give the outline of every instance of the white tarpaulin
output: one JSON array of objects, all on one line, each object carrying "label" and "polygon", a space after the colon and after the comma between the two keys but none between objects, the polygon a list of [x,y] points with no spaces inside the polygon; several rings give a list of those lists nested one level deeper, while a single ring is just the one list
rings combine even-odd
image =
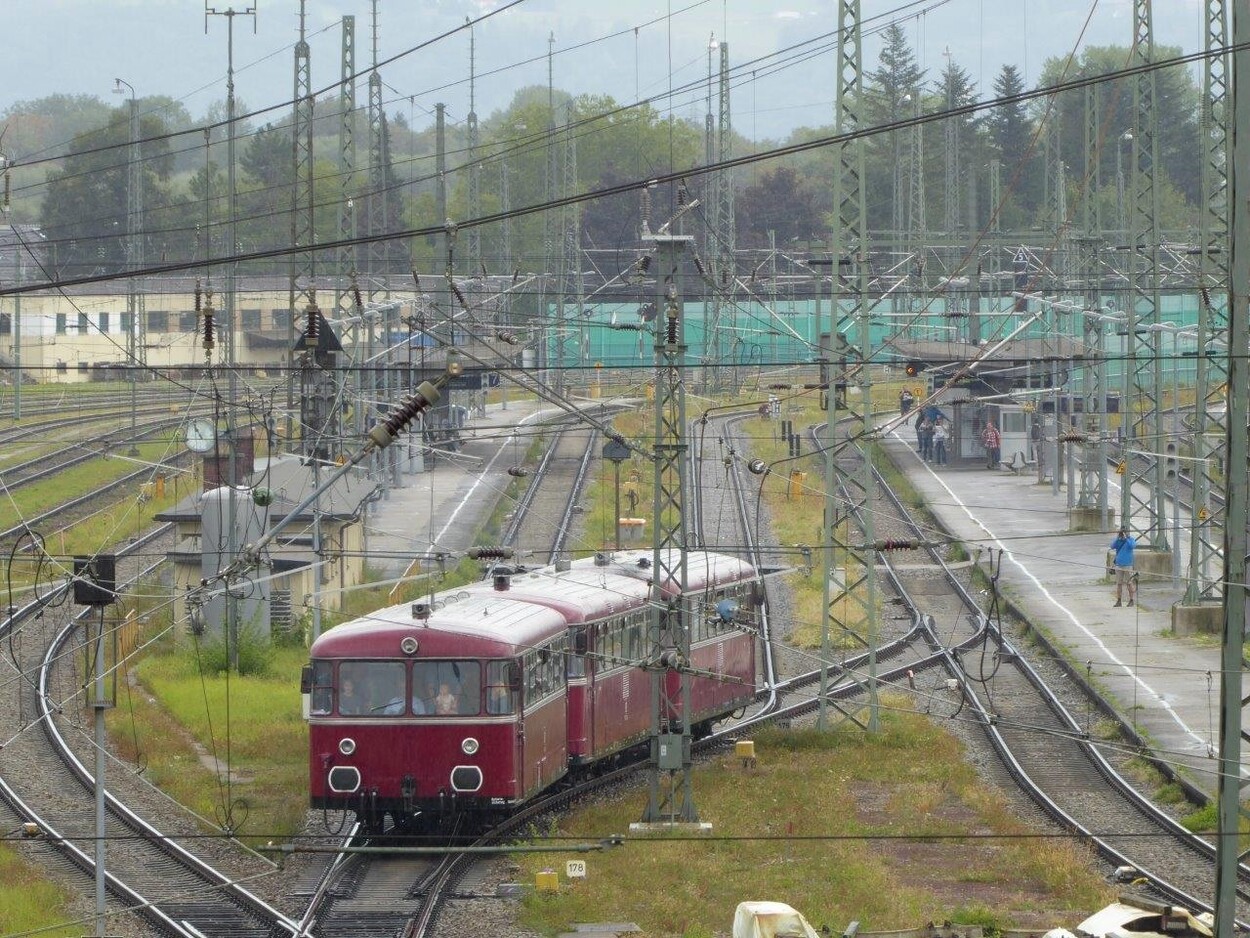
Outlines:
[{"label": "white tarpaulin", "polygon": [[741,902],[736,909],[733,926],[733,938],[800,938],[820,938],[801,913],[790,906],[780,902],[758,901]]}]

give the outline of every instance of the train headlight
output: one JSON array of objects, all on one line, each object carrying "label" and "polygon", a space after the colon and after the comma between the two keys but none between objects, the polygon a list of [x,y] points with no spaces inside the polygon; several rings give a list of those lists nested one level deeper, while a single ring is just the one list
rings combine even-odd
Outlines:
[{"label": "train headlight", "polygon": [[343,755],[348,756],[352,755],[357,750],[356,742],[350,738],[343,738],[338,745],[339,750]]},{"label": "train headlight", "polygon": [[461,746],[463,752],[467,755],[473,755],[477,753],[480,747],[478,740],[472,737],[467,737],[462,741]]}]

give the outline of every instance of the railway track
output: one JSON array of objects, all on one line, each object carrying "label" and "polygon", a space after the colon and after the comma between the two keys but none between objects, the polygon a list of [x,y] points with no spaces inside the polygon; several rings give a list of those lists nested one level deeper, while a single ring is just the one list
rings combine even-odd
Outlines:
[{"label": "railway track", "polygon": [[[37,825],[45,846],[88,875],[94,875],[94,779],[85,764],[93,750],[85,728],[75,717],[86,714],[81,695],[85,680],[80,668],[85,613],[72,614],[62,602],[69,587],[61,586],[15,613],[2,624],[4,634],[20,629],[26,642],[39,638],[42,647],[37,668],[28,680],[6,682],[2,724],[6,742],[0,762],[0,796],[19,819]],[[245,861],[234,847],[219,839],[200,839],[195,820],[184,815],[178,829],[159,829],[126,803],[145,783],[132,773],[117,771],[110,775],[107,797],[107,884],[110,896],[110,916],[130,911],[146,920],[157,933],[189,937],[208,935],[277,936],[295,934],[295,922],[238,883],[271,872],[271,866],[253,855]],[[135,552],[172,535],[168,526],[157,529],[130,549]],[[152,567],[140,570],[136,562],[122,557],[132,579],[148,574]],[[204,860],[181,842],[185,838],[215,858]]]},{"label": "railway track", "polygon": [[[1147,877],[1160,899],[1198,909],[1209,908],[1214,880],[1214,849],[1209,842],[1188,832],[1173,817],[1141,795],[1119,768],[1138,752],[1129,739],[1100,740],[1071,714],[1097,711],[1097,704],[1080,681],[1054,667],[1049,681],[1044,679],[997,624],[988,620],[965,573],[950,570],[940,548],[928,546],[924,563],[894,563],[898,555],[878,555],[877,560],[925,633],[925,646],[910,667],[895,666],[881,674],[881,683],[904,689],[907,671],[916,676],[919,692],[938,717],[974,716],[998,756],[996,780],[1024,791],[1053,821],[1095,847],[1108,865],[1131,865]],[[933,542],[935,531],[915,520],[878,476],[880,496],[872,502],[879,536]],[[815,703],[806,702],[779,711],[792,717],[815,709]],[[1245,918],[1249,894],[1243,884],[1238,916]],[[839,682],[834,693],[851,693],[855,686]],[[944,689],[948,678],[959,683],[956,695]],[[1250,869],[1242,868],[1243,883],[1250,883]],[[1061,684],[1061,693],[1052,689],[1050,683]]]}]

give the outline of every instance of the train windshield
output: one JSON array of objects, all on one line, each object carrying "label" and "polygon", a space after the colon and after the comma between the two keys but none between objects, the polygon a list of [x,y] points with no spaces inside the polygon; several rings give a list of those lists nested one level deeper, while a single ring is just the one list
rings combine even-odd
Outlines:
[{"label": "train windshield", "polygon": [[350,661],[339,664],[338,710],[341,715],[364,716],[384,716],[399,715],[403,713],[406,687],[406,673],[405,663],[401,661]]},{"label": "train windshield", "polygon": [[481,710],[481,668],[479,662],[471,660],[452,661],[438,660],[416,661],[413,666],[413,712],[419,715],[478,715]]}]

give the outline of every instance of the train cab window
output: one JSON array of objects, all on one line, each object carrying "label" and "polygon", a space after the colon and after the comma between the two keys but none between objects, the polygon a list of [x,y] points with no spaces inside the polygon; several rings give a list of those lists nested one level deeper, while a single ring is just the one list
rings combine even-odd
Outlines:
[{"label": "train cab window", "polygon": [[405,663],[400,661],[358,661],[341,663],[339,667],[338,710],[341,715],[364,716],[387,716],[403,714],[406,691]]},{"label": "train cab window", "polygon": [[312,669],[312,680],[310,710],[311,714],[325,715],[331,712],[333,701],[333,666],[330,661],[318,660],[313,662]]},{"label": "train cab window", "polygon": [[442,660],[417,661],[413,666],[413,685],[412,704],[413,712],[419,715],[478,715],[481,711],[481,668],[479,662],[471,660],[452,661]]},{"label": "train cab window", "polygon": [[516,712],[519,689],[519,672],[517,663],[513,661],[493,661],[487,665],[487,675],[486,712],[492,715],[504,715]]}]

